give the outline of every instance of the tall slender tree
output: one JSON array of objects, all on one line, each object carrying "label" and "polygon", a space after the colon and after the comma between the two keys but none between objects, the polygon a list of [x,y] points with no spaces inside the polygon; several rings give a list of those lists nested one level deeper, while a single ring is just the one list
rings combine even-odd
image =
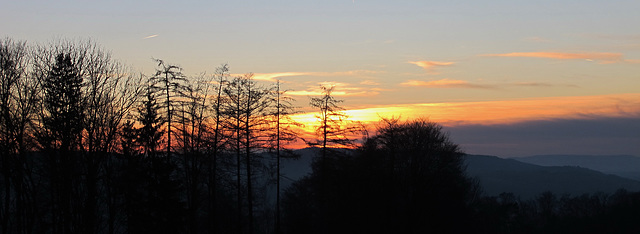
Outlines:
[{"label": "tall slender tree", "polygon": [[4,190],[3,199],[0,209],[0,232],[6,233],[11,232],[22,232],[28,229],[30,225],[35,222],[35,217],[28,215],[36,209],[36,205],[27,201],[35,191],[29,179],[32,172],[24,169],[26,168],[25,153],[32,148],[29,143],[33,132],[32,125],[38,100],[39,90],[38,83],[33,77],[28,75],[28,65],[31,61],[31,57],[25,42],[16,42],[8,38],[0,39],[0,177],[0,181],[4,186],[0,190]]},{"label": "tall slender tree", "polygon": [[270,95],[272,94],[271,88],[262,87],[256,81],[252,79],[253,74],[245,74],[245,75],[234,78],[229,84],[225,90],[225,94],[231,100],[228,106],[227,112],[232,120],[231,128],[235,130],[234,140],[236,144],[236,154],[238,161],[238,166],[241,153],[244,153],[244,162],[246,178],[248,215],[248,232],[253,233],[254,215],[253,167],[255,153],[260,149],[264,149],[266,143],[268,139],[264,130],[268,129],[269,123],[268,115],[270,115],[269,108],[272,103]]},{"label": "tall slender tree", "polygon": [[[314,163],[319,163],[320,169],[318,173],[321,181],[319,195],[323,199],[328,197],[328,187],[327,182],[329,175],[327,174],[328,170],[328,154],[335,155],[335,148],[354,147],[355,140],[349,137],[364,130],[359,123],[348,120],[348,115],[344,114],[343,108],[338,105],[344,101],[336,99],[332,94],[335,86],[328,87],[322,86],[322,97],[311,98],[310,103],[312,107],[317,108],[319,112],[316,117],[320,124],[316,129],[316,135],[320,138],[307,143],[311,146],[321,147],[321,158]],[[326,206],[322,206],[320,212],[327,212]]]},{"label": "tall slender tree", "polygon": [[225,117],[225,128],[230,131],[229,143],[235,154],[235,161],[236,171],[235,175],[236,179],[236,205],[238,217],[237,218],[238,233],[242,233],[242,220],[243,215],[242,202],[242,182],[241,169],[242,164],[241,159],[242,145],[242,139],[243,141],[241,123],[243,122],[242,107],[243,101],[245,94],[242,88],[244,85],[245,80],[240,77],[234,77],[231,81],[226,83],[223,92],[228,101],[224,103],[222,107]]},{"label": "tall slender tree", "polygon": [[209,162],[209,179],[208,184],[210,201],[209,202],[209,213],[210,217],[209,228],[209,233],[215,233],[217,226],[217,221],[216,217],[217,209],[217,192],[218,184],[217,180],[218,164],[218,157],[221,151],[223,134],[222,127],[222,119],[223,115],[222,110],[223,104],[226,100],[223,95],[223,89],[228,81],[229,73],[229,68],[227,64],[224,64],[217,68],[214,77],[216,85],[214,92],[215,94],[212,105],[211,103],[213,114],[213,128],[212,139],[210,144],[211,150],[211,156]]},{"label": "tall slender tree", "polygon": [[276,203],[275,226],[275,233],[281,233],[280,214],[280,195],[281,191],[280,187],[281,173],[281,159],[283,156],[288,158],[297,157],[293,151],[285,149],[285,145],[299,139],[297,132],[292,127],[300,127],[303,125],[295,121],[290,118],[290,115],[298,113],[292,103],[294,99],[286,95],[286,90],[281,90],[280,80],[277,80],[273,91],[272,100],[273,104],[272,111],[273,122],[275,126],[270,133],[269,148],[275,151],[276,163]]},{"label": "tall slender tree", "polygon": [[40,137],[40,144],[51,153],[50,169],[52,190],[51,202],[52,206],[52,222],[56,223],[56,232],[63,233],[71,233],[77,231],[81,228],[80,219],[73,214],[83,213],[79,210],[83,206],[74,206],[78,199],[78,194],[74,191],[80,181],[76,175],[80,174],[79,169],[76,165],[79,159],[75,156],[77,151],[81,149],[81,141],[84,119],[81,87],[83,81],[69,53],[60,53],[56,55],[54,64],[43,81],[44,95],[43,103],[45,111],[42,120],[44,133]]},{"label": "tall slender tree", "polygon": [[164,100],[161,105],[164,110],[165,120],[167,126],[166,135],[167,142],[166,147],[167,160],[170,160],[173,146],[172,140],[172,136],[174,133],[172,129],[173,125],[173,119],[177,109],[177,98],[184,96],[184,90],[186,86],[187,79],[182,73],[182,68],[175,65],[170,65],[159,59],[154,59],[157,63],[156,73],[154,75],[151,79],[155,85],[154,88]]}]

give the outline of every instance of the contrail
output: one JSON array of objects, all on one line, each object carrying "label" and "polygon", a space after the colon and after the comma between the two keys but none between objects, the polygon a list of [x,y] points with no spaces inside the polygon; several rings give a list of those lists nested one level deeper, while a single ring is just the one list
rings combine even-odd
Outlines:
[{"label": "contrail", "polygon": [[155,34],[153,35],[151,35],[143,38],[143,39],[147,39],[156,37],[159,35]]}]

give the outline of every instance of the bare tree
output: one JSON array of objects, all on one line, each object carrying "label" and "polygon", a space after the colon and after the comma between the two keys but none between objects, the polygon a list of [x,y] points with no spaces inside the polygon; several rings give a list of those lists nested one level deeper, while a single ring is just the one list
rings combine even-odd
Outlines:
[{"label": "bare tree", "polygon": [[307,143],[311,146],[319,146],[322,150],[322,158],[326,158],[328,149],[334,147],[353,147],[355,140],[348,137],[364,130],[360,124],[356,122],[347,120],[349,116],[343,112],[344,109],[338,105],[344,101],[337,99],[332,95],[335,86],[328,87],[322,86],[321,88],[323,92],[322,96],[320,97],[311,98],[310,103],[311,107],[317,108],[319,113],[315,116],[320,124],[316,129],[316,133],[320,138]]},{"label": "bare tree", "polygon": [[[56,222],[54,226],[59,231],[72,231],[93,232],[101,220],[96,211],[101,208],[99,189],[101,178],[107,178],[102,175],[105,159],[108,154],[117,150],[118,132],[124,119],[137,101],[141,91],[140,78],[132,77],[123,65],[112,59],[111,55],[90,40],[74,41],[59,40],[45,45],[35,45],[32,55],[33,59],[30,69],[30,75],[34,77],[43,88],[38,119],[34,125],[39,146],[61,156],[51,158],[63,164],[51,163],[52,167],[63,166],[63,168],[51,169],[53,174],[72,177],[72,195],[71,199],[74,204],[73,218],[66,220],[72,224]],[[54,219],[64,216],[50,215]],[[59,198],[71,197],[63,194]],[[71,166],[73,170],[63,169]],[[70,153],[76,156],[70,157]]]},{"label": "bare tree", "polygon": [[194,233],[198,233],[197,216],[202,203],[200,198],[203,174],[205,168],[204,154],[206,145],[204,140],[204,136],[207,131],[206,121],[210,118],[206,101],[209,94],[211,83],[205,76],[192,78],[192,83],[188,86],[184,87],[184,96],[180,102],[179,120],[180,134],[176,136],[180,141],[182,157],[182,168],[186,190],[186,194],[188,218],[188,232]]},{"label": "bare tree", "polygon": [[286,90],[281,90],[280,80],[277,80],[272,98],[273,106],[271,117],[273,118],[272,123],[274,128],[270,132],[269,148],[275,150],[276,160],[276,198],[275,233],[281,233],[280,216],[280,195],[281,191],[280,187],[281,167],[281,160],[282,156],[291,157],[297,157],[291,150],[287,150],[284,146],[289,143],[296,141],[299,137],[296,131],[291,127],[299,127],[303,125],[291,119],[290,115],[297,113],[292,103],[295,100],[289,96],[286,96]]},{"label": "bare tree", "polygon": [[[321,147],[321,159],[315,161],[320,164],[319,176],[321,181],[320,193],[320,197],[327,197],[328,193],[327,177],[328,165],[328,153],[336,154],[335,148],[354,147],[355,140],[348,137],[364,130],[359,123],[348,120],[348,116],[343,112],[343,108],[338,105],[344,101],[335,99],[332,93],[335,87],[328,87],[322,86],[323,95],[321,97],[311,98],[310,103],[312,107],[317,108],[320,112],[315,116],[320,124],[316,129],[316,134],[320,138],[310,142],[307,142],[310,146]],[[321,212],[327,211],[322,207]]]},{"label": "bare tree", "polygon": [[25,154],[32,149],[31,140],[32,129],[31,125],[34,118],[40,90],[36,81],[28,73],[28,66],[31,61],[29,50],[25,42],[15,42],[8,38],[0,40],[0,168],[1,177],[4,193],[0,194],[2,201],[0,208],[0,224],[2,233],[15,232],[20,233],[29,229],[36,221],[35,213],[36,205],[32,200],[35,193],[31,178],[32,171],[25,170],[26,164]]},{"label": "bare tree", "polygon": [[218,158],[222,144],[221,144],[223,136],[222,121],[223,114],[221,109],[224,103],[227,99],[223,97],[223,89],[228,81],[229,73],[229,68],[227,64],[224,64],[217,68],[213,78],[216,85],[214,92],[215,94],[212,105],[211,103],[213,114],[213,127],[212,140],[209,146],[212,148],[211,157],[209,161],[209,179],[208,184],[210,201],[209,202],[209,215],[210,213],[209,232],[211,233],[215,232],[217,225],[216,212],[217,214],[217,196],[218,180],[217,176],[218,168]]},{"label": "bare tree", "polygon": [[238,167],[240,164],[240,153],[244,152],[244,160],[246,176],[248,216],[248,224],[249,232],[252,233],[253,229],[253,211],[254,207],[253,174],[252,164],[254,163],[254,155],[259,149],[263,149],[268,139],[264,131],[268,127],[270,122],[268,118],[269,114],[269,108],[272,103],[269,95],[273,93],[270,88],[266,88],[259,85],[252,78],[254,74],[245,74],[245,75],[234,78],[225,89],[225,93],[230,100],[228,107],[227,112],[232,120],[230,127],[235,130],[234,140],[236,145],[236,152]]},{"label": "bare tree", "polygon": [[229,142],[231,148],[235,151],[236,181],[236,191],[237,213],[238,215],[237,220],[238,232],[242,233],[242,197],[241,164],[242,140],[243,140],[241,123],[243,122],[242,107],[243,101],[245,94],[242,88],[244,85],[245,80],[240,77],[234,77],[231,81],[226,83],[223,90],[225,97],[227,100],[223,105],[221,109],[225,116],[225,125],[224,127],[230,131]]},{"label": "bare tree", "polygon": [[172,125],[173,117],[176,112],[177,106],[177,98],[184,96],[184,89],[186,81],[186,77],[182,74],[182,70],[179,66],[166,64],[163,60],[157,59],[153,59],[158,63],[156,72],[151,79],[155,85],[156,90],[165,101],[160,105],[165,109],[165,121],[167,124],[167,128],[166,132],[167,136],[167,144],[166,146],[167,160],[170,160],[173,145],[172,142],[172,133],[173,135]]}]

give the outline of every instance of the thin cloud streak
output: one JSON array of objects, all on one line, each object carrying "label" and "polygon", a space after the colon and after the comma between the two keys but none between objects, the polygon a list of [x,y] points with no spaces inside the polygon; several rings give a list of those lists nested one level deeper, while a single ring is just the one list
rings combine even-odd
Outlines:
[{"label": "thin cloud streak", "polygon": [[579,86],[571,84],[554,84],[550,83],[534,82],[520,82],[516,83],[510,84],[510,86],[529,87],[563,87],[574,88],[578,88]]},{"label": "thin cloud streak", "polygon": [[456,63],[454,62],[450,62],[432,61],[409,61],[408,63],[416,65],[420,67],[421,67],[429,72],[435,72],[435,69],[439,67],[450,66]]},{"label": "thin cloud streak", "polygon": [[443,79],[440,80],[429,81],[409,80],[404,82],[400,84],[401,86],[412,87],[416,87],[439,88],[465,88],[486,89],[490,89],[495,87],[483,85],[472,84],[466,81],[459,80]]},{"label": "thin cloud streak", "polygon": [[253,79],[257,80],[270,81],[274,81],[278,78],[294,76],[303,76],[307,74],[308,73],[300,72],[283,72],[279,73],[254,73]]},{"label": "thin cloud streak", "polygon": [[457,88],[480,89],[498,89],[508,87],[532,87],[545,88],[560,87],[577,88],[577,85],[569,84],[557,84],[538,82],[523,82],[513,83],[499,84],[483,85],[470,83],[466,81],[460,80],[442,79],[440,80],[428,81],[412,80],[408,80],[400,84],[401,86],[410,87],[440,88]]},{"label": "thin cloud streak", "polygon": [[142,38],[144,39],[148,39],[157,37],[160,35],[155,34],[153,35],[152,35]]},{"label": "thin cloud streak", "polygon": [[604,53],[600,52],[584,53],[575,53],[553,52],[513,52],[515,53],[491,54],[485,54],[479,56],[490,57],[518,57],[541,58],[545,58],[565,60],[589,60],[600,61],[600,63],[613,63],[620,62],[624,61],[622,53]]},{"label": "thin cloud streak", "polygon": [[311,87],[305,90],[295,91],[291,91],[287,92],[288,95],[295,96],[319,96],[323,95],[323,90],[319,87],[329,87],[333,86],[337,88],[332,92],[332,96],[347,97],[351,97],[358,96],[360,97],[375,96],[379,94],[379,90],[374,88],[375,89],[366,89],[358,87],[351,87],[349,84],[336,82],[320,82],[319,85]]},{"label": "thin cloud streak", "polygon": [[[353,71],[333,72],[288,72],[266,73],[254,73],[254,79],[259,80],[270,81],[274,81],[279,78],[288,77],[302,76],[325,77],[358,77],[367,78],[372,76],[372,75],[384,73],[383,71],[361,70],[351,70]],[[235,76],[239,74],[233,74]]]}]

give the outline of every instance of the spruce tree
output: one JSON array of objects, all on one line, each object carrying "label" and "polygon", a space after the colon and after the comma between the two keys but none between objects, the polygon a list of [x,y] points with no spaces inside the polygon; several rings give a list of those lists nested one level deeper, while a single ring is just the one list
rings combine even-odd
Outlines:
[{"label": "spruce tree", "polygon": [[44,81],[43,86],[45,94],[44,99],[44,106],[49,115],[44,115],[43,122],[44,127],[49,131],[50,143],[48,146],[54,149],[59,149],[64,151],[77,150],[81,139],[81,132],[83,129],[83,120],[84,116],[83,111],[81,86],[83,79],[79,74],[69,54],[60,53],[56,56],[55,63],[53,67]]},{"label": "spruce tree", "polygon": [[81,182],[79,177],[82,173],[78,164],[80,160],[75,156],[75,152],[81,149],[81,141],[84,119],[82,97],[82,79],[72,59],[70,54],[60,53],[55,57],[55,62],[43,81],[44,95],[43,105],[45,113],[42,117],[43,133],[39,143],[51,153],[49,167],[51,191],[51,200],[52,220],[54,232],[61,233],[76,233],[81,226],[81,221],[77,215],[83,207],[79,204],[80,198],[77,190]]},{"label": "spruce tree", "polygon": [[138,110],[138,119],[137,119],[142,126],[137,130],[138,134],[137,143],[142,149],[142,153],[146,156],[154,157],[157,153],[158,147],[162,142],[161,140],[163,133],[161,129],[162,123],[162,119],[159,115],[158,112],[161,107],[157,104],[155,95],[150,88],[148,88],[143,101],[142,105]]}]

